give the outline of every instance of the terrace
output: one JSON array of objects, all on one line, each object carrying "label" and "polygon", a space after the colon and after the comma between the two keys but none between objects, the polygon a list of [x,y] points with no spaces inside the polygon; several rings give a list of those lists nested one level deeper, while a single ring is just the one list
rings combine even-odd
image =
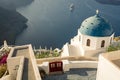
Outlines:
[{"label": "terrace", "polygon": [[15,57],[20,56],[24,56],[25,58],[24,64],[24,68],[23,73],[22,80],[35,80],[35,76],[32,64],[30,57],[29,51],[29,47],[27,47],[23,48],[25,47],[21,48],[15,49],[12,56]]},{"label": "terrace", "polygon": [[42,79],[45,80],[96,80],[96,73],[97,69],[95,68],[73,68],[75,69],[70,69],[70,70],[63,73],[64,74],[58,74],[54,75],[44,76],[46,77]]},{"label": "terrace", "polygon": [[35,56],[37,59],[44,58],[56,57],[60,56],[61,52],[60,50],[56,49],[55,50],[49,49],[51,50],[43,49],[37,49],[39,50],[34,50]]}]

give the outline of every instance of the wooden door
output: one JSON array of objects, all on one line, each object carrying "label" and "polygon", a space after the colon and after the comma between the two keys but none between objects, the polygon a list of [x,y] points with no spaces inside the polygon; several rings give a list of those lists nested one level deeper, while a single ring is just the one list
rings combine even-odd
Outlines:
[{"label": "wooden door", "polygon": [[49,65],[49,71],[52,72],[63,71],[63,65],[62,61],[59,61],[55,62],[50,62]]}]

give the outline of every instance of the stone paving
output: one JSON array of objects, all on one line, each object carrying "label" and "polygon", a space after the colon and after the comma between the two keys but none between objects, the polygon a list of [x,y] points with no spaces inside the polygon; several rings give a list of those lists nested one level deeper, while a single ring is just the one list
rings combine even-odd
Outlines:
[{"label": "stone paving", "polygon": [[43,80],[96,80],[96,73],[97,69],[93,68],[94,69],[90,68],[85,68],[79,69],[81,68],[77,69],[76,68],[74,69],[69,69],[71,70],[63,73],[64,74],[59,74],[46,76]]}]

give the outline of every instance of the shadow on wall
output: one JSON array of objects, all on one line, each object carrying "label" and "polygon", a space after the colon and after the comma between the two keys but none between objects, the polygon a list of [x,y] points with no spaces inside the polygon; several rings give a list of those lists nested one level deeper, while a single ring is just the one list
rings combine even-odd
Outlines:
[{"label": "shadow on wall", "polygon": [[94,0],[96,1],[103,4],[116,5],[120,5],[120,0]]}]

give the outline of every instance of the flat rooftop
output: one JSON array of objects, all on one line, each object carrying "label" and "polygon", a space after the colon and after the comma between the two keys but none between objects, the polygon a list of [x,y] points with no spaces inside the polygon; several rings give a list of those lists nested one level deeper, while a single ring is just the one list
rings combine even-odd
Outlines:
[{"label": "flat rooftop", "polygon": [[111,62],[116,66],[119,68],[120,68],[120,50],[116,51],[109,52],[102,54],[102,56]]},{"label": "flat rooftop", "polygon": [[59,74],[46,76],[43,80],[96,80],[96,73],[97,69],[95,68],[73,68],[68,71],[63,73],[64,74]]},{"label": "flat rooftop", "polygon": [[29,51],[29,47],[24,47],[26,48],[18,48],[14,50],[12,57],[23,56],[25,57],[24,68],[23,73],[22,80],[35,80],[35,76],[32,64]]}]

